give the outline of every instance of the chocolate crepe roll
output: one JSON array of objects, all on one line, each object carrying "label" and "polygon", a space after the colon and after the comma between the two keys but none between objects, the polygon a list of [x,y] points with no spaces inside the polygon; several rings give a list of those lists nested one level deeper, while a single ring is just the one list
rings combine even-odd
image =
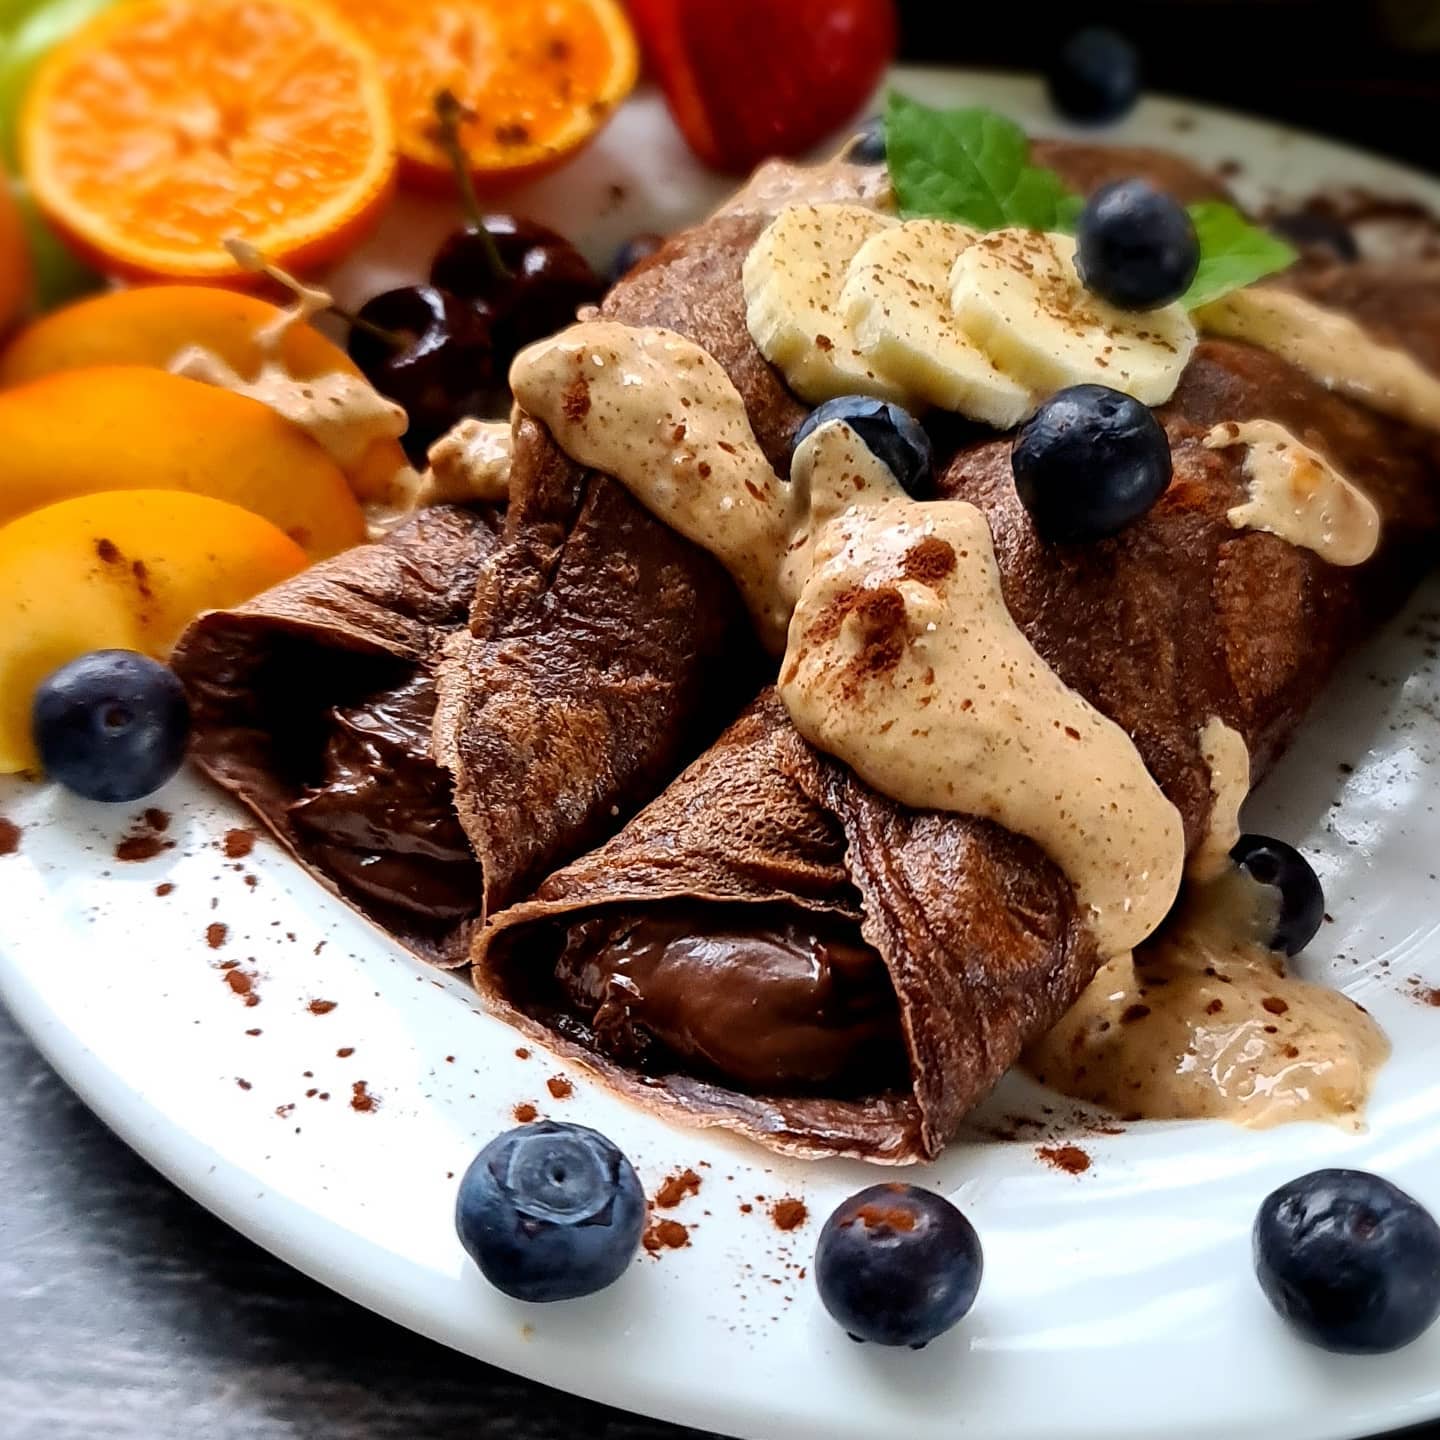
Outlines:
[{"label": "chocolate crepe roll", "polygon": [[184,634],[171,660],[191,696],[195,723],[191,754],[204,772],[246,804],[316,878],[417,954],[446,967],[463,964],[481,904],[482,870],[453,811],[449,775],[436,763],[431,738],[436,701],[435,674],[444,638],[466,622],[481,562],[497,543],[499,511],[445,506],[419,512],[376,544],[362,546],[322,563],[234,610],[208,612]]},{"label": "chocolate crepe roll", "polygon": [[[436,731],[441,761],[453,772],[459,817],[485,866],[485,913],[492,914],[525,895],[561,857],[598,843],[703,747],[756,691],[765,668],[732,582],[716,561],[659,522],[616,480],[572,463],[538,422],[517,414],[509,516],[501,545],[484,564],[470,626],[450,643],[440,674],[441,719]],[[764,168],[719,215],[676,237],[611,291],[600,315],[631,325],[664,327],[691,339],[719,361],[744,399],[754,434],[773,465],[784,472],[793,435],[807,413],[755,348],[747,330],[740,268],[774,210],[805,195],[869,201],[885,186],[876,168],[836,163],[812,172],[778,162]],[[1186,199],[1223,193],[1214,178],[1175,157],[1152,151],[1052,145],[1046,161],[1070,167],[1071,182],[1088,189],[1122,173],[1145,173]]]},{"label": "chocolate crepe roll", "polygon": [[[800,740],[771,694],[612,842],[548,879],[533,900],[504,914],[476,943],[476,983],[493,1001],[628,1093],[797,1154],[844,1152],[890,1162],[932,1157],[1023,1050],[1071,1005],[1100,962],[1068,880],[1035,845],[991,823],[952,813],[912,811],[876,793]],[[1257,779],[1272,762],[1345,648],[1387,613],[1422,569],[1440,522],[1430,439],[1330,394],[1277,357],[1236,343],[1204,342],[1162,416],[1172,444],[1176,478],[1153,510],[1117,537],[1087,546],[1051,546],[1038,541],[1015,494],[1006,440],[962,452],[942,477],[941,494],[976,504],[991,525],[1007,608],[1030,642],[1066,683],[1129,732],[1153,776],[1182,814],[1190,851],[1205,833],[1214,801],[1199,732],[1215,716],[1241,733]],[[1381,514],[1382,548],[1368,564],[1343,569],[1268,532],[1233,528],[1226,513],[1246,497],[1242,450],[1202,444],[1213,424],[1264,417],[1283,424],[1367,492]]]},{"label": "chocolate crepe roll", "polygon": [[[704,747],[756,692],[763,663],[738,594],[723,566],[660,522],[615,479],[577,465],[560,451],[543,425],[516,411],[509,514],[502,543],[482,569],[470,626],[452,641],[440,676],[442,761],[453,771],[459,816],[477,850],[486,856],[486,911],[491,914],[527,893],[564,856],[599,843]],[[782,464],[791,436],[806,414],[754,349],[745,327],[739,264],[765,223],[763,216],[722,217],[676,238],[607,297],[601,313],[634,325],[660,325],[695,339],[725,366],[745,399],[752,423],[773,463]]]}]

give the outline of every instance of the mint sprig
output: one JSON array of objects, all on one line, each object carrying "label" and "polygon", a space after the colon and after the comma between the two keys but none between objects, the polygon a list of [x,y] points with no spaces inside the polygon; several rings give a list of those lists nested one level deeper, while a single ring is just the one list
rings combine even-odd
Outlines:
[{"label": "mint sprig", "polygon": [[[1030,144],[1022,129],[1008,118],[984,107],[936,110],[891,91],[885,117],[887,161],[901,216],[949,219],[987,231],[1007,227],[1072,232],[1084,203],[1054,170],[1030,164]],[[1200,240],[1201,262],[1195,280],[1180,302],[1192,309],[1288,267],[1297,258],[1295,250],[1273,235],[1249,222],[1232,206],[1221,202],[1204,202],[1187,207]]]}]

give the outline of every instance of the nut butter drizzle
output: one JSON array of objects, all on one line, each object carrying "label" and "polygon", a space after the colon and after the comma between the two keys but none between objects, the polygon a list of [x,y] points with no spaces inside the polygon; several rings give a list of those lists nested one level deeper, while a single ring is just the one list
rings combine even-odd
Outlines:
[{"label": "nut butter drizzle", "polygon": [[1213,715],[1199,731],[1199,749],[1210,771],[1211,809],[1206,831],[1187,862],[1186,877],[1201,883],[1217,879],[1227,869],[1229,853],[1241,836],[1239,812],[1250,788],[1250,756],[1243,735]]},{"label": "nut butter drizzle", "polygon": [[[301,380],[291,375],[282,358],[289,333],[330,308],[334,299],[327,289],[308,285],[269,263],[254,246],[234,238],[225,245],[237,262],[251,273],[268,275],[291,290],[292,301],[275,320],[256,332],[255,341],[263,362],[254,377],[241,376],[222,357],[206,347],[195,345],[180,350],[167,367],[172,373],[229,390],[265,405],[308,434],[353,481],[374,442],[397,440],[409,427],[405,409],[381,395],[364,377],[341,370]],[[399,492],[417,477],[406,466],[391,482]]]},{"label": "nut butter drizzle", "polygon": [[1274,420],[1225,421],[1213,427],[1203,440],[1207,448],[1224,449],[1239,445],[1245,447],[1244,472],[1248,481],[1248,500],[1226,513],[1231,526],[1268,531],[1297,546],[1312,550],[1328,563],[1343,567],[1361,564],[1371,558],[1379,544],[1380,518],[1375,506],[1363,492],[1341,474],[1326,460]]},{"label": "nut butter drizzle", "polygon": [[1132,1118],[1171,1119],[1219,1117],[1256,1129],[1297,1120],[1321,1120],[1358,1130],[1376,1072],[1389,1055],[1389,1043],[1368,1013],[1342,993],[1286,974],[1283,961],[1258,940],[1273,919],[1273,893],[1233,869],[1215,883],[1200,888],[1162,934],[1135,954],[1110,960],[1059,1024],[1029,1051],[1023,1062],[1042,1084]]},{"label": "nut butter drizzle", "polygon": [[1354,320],[1286,290],[1265,286],[1244,288],[1198,309],[1194,316],[1204,332],[1244,341],[1271,352],[1305,372],[1322,385],[1374,409],[1431,431],[1440,430],[1440,381],[1403,350],[1378,343]]},{"label": "nut butter drizzle", "polygon": [[978,510],[960,501],[914,503],[847,425],[820,426],[797,451],[788,486],[775,475],[755,441],[742,399],[716,360],[673,332],[589,321],[521,353],[510,374],[515,397],[576,461],[616,477],[659,518],[712,553],[730,570],[771,650],[785,649],[779,690],[799,731],[816,746],[843,759],[871,785],[907,805],[985,816],[1037,841],[1074,884],[1104,954],[1126,951],[1156,928],[1177,894],[1185,857],[1180,815],[1156,785],[1128,736],[1062,683],[1023,637],[1005,606],[988,525]]}]

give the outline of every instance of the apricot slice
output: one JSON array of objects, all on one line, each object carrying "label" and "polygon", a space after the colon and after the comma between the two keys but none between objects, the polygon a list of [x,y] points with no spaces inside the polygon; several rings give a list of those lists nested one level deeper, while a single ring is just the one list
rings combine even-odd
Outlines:
[{"label": "apricot slice", "polygon": [[356,545],[365,538],[365,519],[340,470],[319,446],[261,402],[160,370],[117,366],[62,371],[0,393],[0,523],[68,497],[109,490],[170,489],[191,491],[238,505],[270,520],[317,559]]},{"label": "apricot slice", "polygon": [[56,668],[95,648],[133,648],[163,660],[188,622],[203,609],[231,607],[301,571],[307,563],[304,551],[270,522],[235,505],[201,495],[172,490],[130,490],[74,497],[26,514],[0,529],[0,774],[34,768],[37,762],[30,731],[30,709],[36,685]]},{"label": "apricot slice", "polygon": [[[278,347],[267,347],[256,337],[282,321],[284,310],[246,293],[199,285],[155,285],[92,296],[51,312],[22,330],[0,356],[0,387],[19,384],[61,371],[100,365],[128,365],[167,369],[178,355],[194,346],[213,354],[244,381],[254,380],[267,362],[277,363],[299,382],[338,372],[364,378],[346,352],[309,324],[292,324],[284,329]],[[404,452],[394,440],[376,439],[347,476],[360,499],[382,499],[392,478],[406,467]]]}]

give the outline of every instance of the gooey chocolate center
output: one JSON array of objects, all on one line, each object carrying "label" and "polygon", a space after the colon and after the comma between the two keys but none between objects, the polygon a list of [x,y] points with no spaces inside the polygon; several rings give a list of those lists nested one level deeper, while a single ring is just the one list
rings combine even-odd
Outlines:
[{"label": "gooey chocolate center", "polygon": [[422,671],[404,684],[372,695],[358,705],[333,708],[320,782],[290,808],[293,821],[314,839],[313,855],[340,883],[375,900],[433,920],[456,920],[477,912],[483,876],[453,809],[449,776],[430,758],[430,732],[437,699],[432,678]]},{"label": "gooey chocolate center", "polygon": [[861,940],[852,921],[822,915],[800,916],[773,906],[726,905],[684,901],[640,909],[619,908],[573,925],[566,931],[553,973],[571,1008],[586,1020],[595,1045],[615,1058],[653,1072],[680,1065],[699,1073],[711,1073],[740,1088],[774,1093],[823,1089],[827,1094],[873,1092],[903,1080],[906,1064],[895,995],[880,956]]}]

